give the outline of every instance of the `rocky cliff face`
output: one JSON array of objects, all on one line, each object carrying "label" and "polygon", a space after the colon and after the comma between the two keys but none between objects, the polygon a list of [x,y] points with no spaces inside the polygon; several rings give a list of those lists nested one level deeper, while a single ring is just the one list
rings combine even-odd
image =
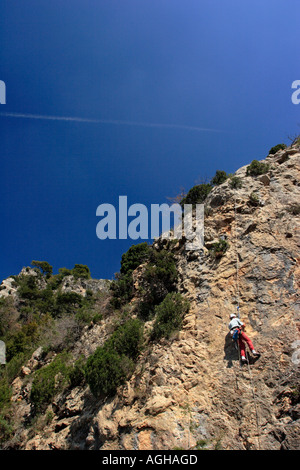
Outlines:
[{"label": "rocky cliff face", "polygon": [[[268,172],[259,176],[246,176],[246,166],[235,172],[242,182],[242,188],[233,189],[229,180],[214,188],[205,202],[205,248],[198,251],[185,251],[183,241],[172,242],[159,239],[155,243],[158,248],[163,246],[174,254],[179,275],[178,290],[190,301],[191,309],[184,319],[183,328],[169,339],[148,343],[138,359],[135,371],[129,380],[119,388],[114,396],[97,400],[87,385],[65,390],[53,400],[49,408],[52,418],[29,432],[24,425],[30,413],[29,395],[31,378],[35,370],[45,365],[38,349],[13,384],[13,397],[15,418],[20,424],[18,432],[8,443],[8,448],[35,449],[74,449],[132,450],[205,448],[210,449],[300,449],[300,391],[299,387],[300,341],[299,323],[300,305],[300,210],[300,148],[295,144],[268,157],[264,162],[269,164]],[[237,311],[237,304],[242,319],[246,325],[246,332],[262,355],[256,362],[249,353],[249,363],[241,366],[238,355],[228,332],[229,314]],[[95,325],[87,326],[74,348],[74,356],[89,355],[108,337],[115,319],[113,313]],[[212,249],[220,239],[224,239],[226,250],[216,254]],[[150,320],[145,326],[146,331],[152,327]],[[138,290],[138,274],[134,284]]]}]

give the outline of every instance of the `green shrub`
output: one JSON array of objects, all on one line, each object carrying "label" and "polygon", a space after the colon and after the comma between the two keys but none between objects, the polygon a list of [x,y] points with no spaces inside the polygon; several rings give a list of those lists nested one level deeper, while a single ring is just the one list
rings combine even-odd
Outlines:
[{"label": "green shrub", "polygon": [[212,178],[211,183],[213,185],[219,185],[226,181],[228,178],[228,176],[226,172],[225,171],[217,170],[215,176]]},{"label": "green shrub", "polygon": [[180,203],[181,207],[184,207],[184,204],[192,204],[193,206],[197,204],[202,204],[205,200],[212,189],[212,185],[209,183],[205,184],[203,184],[197,185],[190,189],[187,194],[181,201]]},{"label": "green shrub", "polygon": [[60,285],[64,278],[64,277],[68,276],[73,275],[76,280],[80,278],[85,279],[90,279],[91,277],[90,269],[85,265],[79,264],[75,264],[74,268],[73,269],[69,269],[64,267],[63,268],[59,268],[59,273],[50,277],[48,277],[48,285],[53,289],[58,289]]},{"label": "green shrub", "polygon": [[189,305],[188,301],[183,298],[180,293],[169,293],[165,298],[155,309],[155,319],[152,332],[151,339],[158,339],[162,337],[169,338],[173,331],[181,329],[184,316],[189,310]]},{"label": "green shrub", "polygon": [[269,154],[274,154],[278,152],[280,150],[286,149],[287,147],[284,143],[280,143],[282,144],[279,144],[275,146],[270,149]]},{"label": "green shrub", "polygon": [[50,285],[47,285],[46,289],[39,290],[35,300],[34,302],[30,304],[34,311],[40,314],[42,313],[44,314],[48,313],[53,314],[55,310],[55,297],[52,289]]},{"label": "green shrub", "polygon": [[79,309],[83,304],[83,296],[77,293],[73,292],[65,292],[61,293],[58,293],[56,298],[55,309],[55,316],[57,316],[61,315],[66,312],[73,313],[75,313],[77,309]]},{"label": "green shrub", "polygon": [[164,249],[159,251],[152,250],[150,255],[149,262],[145,270],[144,276],[146,281],[152,285],[152,288],[157,291],[152,293],[157,297],[157,302],[162,300],[161,296],[160,291],[167,293],[174,290],[176,285],[178,275],[174,257],[172,253]]},{"label": "green shrub", "polygon": [[204,439],[201,439],[196,442],[196,448],[197,450],[201,450],[208,445],[208,441]]},{"label": "green shrub", "polygon": [[155,251],[157,250],[152,250],[150,255],[149,262],[144,272],[141,282],[141,286],[143,290],[142,300],[139,304],[139,311],[140,317],[146,320],[154,313],[154,307],[162,301],[168,293],[175,291],[178,274],[173,254],[165,250]]},{"label": "green shrub", "polygon": [[71,388],[81,385],[85,382],[85,368],[86,362],[84,357],[80,357],[69,370],[69,379]]},{"label": "green shrub", "polygon": [[69,368],[67,365],[68,355],[61,353],[48,365],[47,365],[35,372],[34,379],[32,383],[32,387],[30,396],[30,400],[34,407],[34,411],[38,413],[42,412],[47,406],[56,394],[64,388],[68,382],[69,378],[68,376]]},{"label": "green shrub", "polygon": [[14,428],[11,422],[11,417],[10,415],[6,416],[4,413],[0,413],[0,442],[4,443],[8,440],[13,436]]},{"label": "green shrub", "polygon": [[15,333],[9,333],[6,338],[6,357],[8,363],[11,359],[21,353],[25,353],[31,350],[36,343],[38,339],[38,326],[36,322],[31,322],[22,326],[21,330]]},{"label": "green shrub", "polygon": [[38,287],[38,279],[34,276],[28,275],[23,276],[19,281],[18,295],[22,301],[22,306],[20,309],[22,313],[23,317],[30,318],[31,315],[36,314],[39,316],[42,314],[48,313],[52,314],[55,309],[55,297],[54,297],[52,281],[53,276],[49,278],[48,283],[46,287],[42,289]]},{"label": "green shrub", "polygon": [[122,255],[121,262],[121,266],[120,273],[125,275],[133,271],[141,264],[147,260],[149,256],[150,248],[146,241],[139,244],[131,246],[127,252]]},{"label": "green shrub", "polygon": [[91,391],[96,398],[104,395],[113,395],[119,385],[123,384],[129,372],[133,370],[133,362],[124,356],[120,356],[113,348],[103,346],[96,349],[95,353],[88,358],[85,370],[85,374],[86,380],[90,387]]},{"label": "green shrub", "polygon": [[19,374],[21,369],[24,364],[29,358],[33,348],[31,349],[28,348],[28,351],[24,352],[21,352],[15,355],[7,362],[6,367],[6,375],[9,382],[10,384]]},{"label": "green shrub", "polygon": [[152,307],[161,301],[168,292],[173,290],[177,279],[177,271],[173,254],[164,250],[158,251],[147,245],[147,242],[142,244],[133,246],[122,256],[121,273],[116,275],[116,280],[111,283],[110,289],[112,293],[112,297],[111,302],[114,308],[118,308],[127,303],[132,299],[134,291],[132,274],[133,270],[141,264],[147,262],[144,272],[140,281],[141,287],[145,291],[144,300],[144,304],[148,304]]},{"label": "green shrub", "polygon": [[19,285],[18,290],[18,294],[20,298],[26,301],[35,301],[39,296],[40,295],[37,283],[37,277],[32,275],[23,275],[19,277],[18,283]]},{"label": "green shrub", "polygon": [[93,322],[94,323],[98,323],[103,320],[103,315],[99,312],[95,311],[93,308],[83,307],[77,311],[77,312],[75,317],[79,324],[85,324]]},{"label": "green shrub", "polygon": [[114,308],[118,309],[123,305],[127,303],[132,299],[133,291],[133,283],[132,272],[123,275],[116,274],[116,280],[112,281],[110,285],[110,290],[112,294],[111,303]]},{"label": "green shrub", "polygon": [[85,296],[80,296],[77,302],[77,306],[75,310],[76,313],[75,317],[78,323],[84,324],[92,322],[96,323],[101,321],[103,317],[102,313],[100,313],[96,306],[96,298],[95,294],[91,291],[87,289]]},{"label": "green shrub", "polygon": [[90,268],[89,270],[88,266],[80,264],[75,264],[74,268],[72,270],[72,275],[73,275],[75,279],[83,278],[84,279],[90,279],[91,277]]},{"label": "green shrub", "polygon": [[12,297],[0,297],[0,338],[5,336],[9,330],[10,330],[12,321],[16,315],[18,315],[15,308],[14,301]]},{"label": "green shrub", "polygon": [[85,369],[85,377],[93,394],[97,397],[105,395],[113,395],[119,385],[123,384],[127,378],[131,375],[134,369],[134,363],[141,349],[143,341],[143,326],[140,320],[136,319],[130,319],[118,328],[105,343],[104,346],[97,348],[94,354],[88,358]]},{"label": "green shrub", "polygon": [[72,270],[71,270],[64,267],[63,268],[59,268],[59,273],[55,275],[52,275],[48,280],[48,286],[53,290],[54,290],[58,289],[62,282],[64,278],[64,277],[73,275],[72,274]]},{"label": "green shrub", "polygon": [[138,319],[130,319],[125,323],[121,326],[114,332],[109,340],[109,347],[115,350],[120,356],[124,355],[135,360],[140,353],[143,339],[143,326],[142,322]]},{"label": "green shrub", "polygon": [[297,405],[300,401],[300,384],[293,386],[291,392],[291,403],[293,406]]},{"label": "green shrub", "polygon": [[252,204],[254,206],[258,206],[260,201],[259,198],[258,194],[254,192],[252,192],[249,197],[250,204]]},{"label": "green shrub", "polygon": [[265,173],[268,172],[269,168],[269,166],[268,164],[263,162],[259,162],[258,160],[253,160],[249,166],[247,166],[246,175],[249,176],[257,176]]},{"label": "green shrub", "polygon": [[128,251],[123,254],[121,260],[121,266],[120,273],[116,273],[116,279],[111,283],[110,288],[112,295],[111,303],[114,308],[119,308],[123,305],[127,303],[132,299],[133,291],[133,282],[132,273],[138,266],[144,262],[149,259],[149,255],[152,249],[145,241],[143,243],[131,246]]},{"label": "green shrub", "polygon": [[8,383],[6,377],[5,379],[4,377],[0,379],[0,409],[2,409],[6,406],[10,404],[10,400],[12,395],[11,389]]},{"label": "green shrub", "polygon": [[229,184],[232,189],[239,189],[241,188],[243,184],[242,185],[242,180],[241,178],[236,176],[232,176],[231,178],[230,176]]},{"label": "green shrub", "polygon": [[67,276],[73,275],[72,274],[72,270],[71,270],[67,268],[63,267],[64,268],[59,268],[59,275],[63,278]]},{"label": "green shrub", "polygon": [[219,240],[219,241],[213,244],[212,248],[209,251],[211,257],[214,258],[221,258],[223,255],[227,250],[229,245],[227,241],[228,240],[220,239]]},{"label": "green shrub", "polygon": [[53,290],[57,290],[60,286],[64,277],[62,274],[56,274],[51,276],[48,281],[48,287],[52,289]]},{"label": "green shrub", "polygon": [[75,292],[70,291],[72,292],[67,292],[59,293],[57,296],[56,301],[57,305],[66,307],[71,306],[81,306],[83,302],[83,296]]},{"label": "green shrub", "polygon": [[34,261],[34,260],[30,263],[34,266],[40,269],[43,275],[46,275],[46,277],[50,277],[52,275],[53,269],[53,268],[48,262],[44,261]]}]

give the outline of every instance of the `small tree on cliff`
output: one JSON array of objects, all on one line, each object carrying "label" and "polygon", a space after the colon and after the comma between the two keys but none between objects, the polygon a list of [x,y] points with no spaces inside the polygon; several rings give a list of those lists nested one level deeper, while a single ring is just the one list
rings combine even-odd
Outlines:
[{"label": "small tree on cliff", "polygon": [[46,275],[46,277],[50,277],[52,275],[53,269],[53,268],[48,262],[44,261],[36,261],[34,260],[30,263],[34,266],[40,269],[43,275]]}]

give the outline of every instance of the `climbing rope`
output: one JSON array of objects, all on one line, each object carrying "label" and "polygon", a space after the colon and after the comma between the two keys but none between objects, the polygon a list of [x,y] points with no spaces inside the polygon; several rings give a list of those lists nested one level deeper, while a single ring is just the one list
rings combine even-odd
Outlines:
[{"label": "climbing rope", "polygon": [[[260,439],[260,426],[258,409],[257,404],[257,400],[254,391],[254,386],[253,379],[249,362],[247,353],[246,356],[246,360],[248,368],[248,370],[250,378],[250,386],[252,393],[254,403],[255,407],[256,424],[257,430],[258,450],[262,449],[261,448]],[[237,346],[239,361],[241,361],[240,349],[239,345],[239,341],[237,340],[236,342]],[[237,373],[236,375],[236,379],[237,389],[239,389],[238,384],[237,377]]]},{"label": "climbing rope", "polygon": [[[236,258],[236,289],[237,311],[237,315],[240,319],[240,301],[239,278],[239,265],[238,242],[238,229],[236,205],[236,193],[234,196],[234,208],[235,230],[235,236]],[[252,392],[253,399],[255,407],[256,423],[257,430],[258,446],[259,451],[261,447],[260,442],[260,427],[258,410],[256,396],[255,396],[253,379],[249,362],[247,353],[246,356],[246,360],[248,368],[250,379],[250,384]],[[238,354],[239,360],[241,360],[239,342],[237,339],[237,344]]]},{"label": "climbing rope", "polygon": [[240,313],[239,309],[240,305],[239,283],[239,265],[238,246],[238,237],[237,222],[237,218],[236,213],[237,215],[236,208],[236,193],[234,196],[234,208],[235,228],[235,237],[236,257],[236,294],[237,306],[237,310],[238,318],[240,318]]},{"label": "climbing rope", "polygon": [[260,444],[260,427],[258,410],[256,397],[254,391],[254,387],[252,374],[249,362],[247,355],[246,354],[246,359],[248,367],[248,371],[249,371],[251,387],[252,391],[253,399],[255,406],[256,421],[257,433],[258,445],[258,449],[259,451],[261,447]]}]

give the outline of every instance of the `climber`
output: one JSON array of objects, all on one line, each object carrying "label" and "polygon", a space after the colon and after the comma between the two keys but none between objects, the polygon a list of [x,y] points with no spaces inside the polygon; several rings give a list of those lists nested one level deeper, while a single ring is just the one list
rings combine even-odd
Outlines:
[{"label": "climber", "polygon": [[260,353],[255,350],[252,342],[248,336],[244,333],[245,325],[235,314],[231,314],[230,317],[229,329],[233,339],[238,341],[241,356],[241,360],[243,363],[247,362],[246,358],[245,343],[248,345],[253,355],[258,358],[260,357]]}]

